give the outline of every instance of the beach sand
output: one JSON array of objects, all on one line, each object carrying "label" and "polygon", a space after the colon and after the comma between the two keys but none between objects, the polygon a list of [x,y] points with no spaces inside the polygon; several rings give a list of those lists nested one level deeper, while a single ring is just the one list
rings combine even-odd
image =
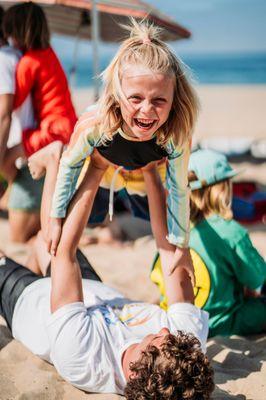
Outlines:
[{"label": "beach sand", "polygon": [[[63,400],[104,399],[109,400],[122,398],[116,395],[98,394],[87,394],[73,387],[62,379],[55,371],[54,367],[34,356],[18,342],[13,340],[2,319],[0,325],[0,400]],[[197,88],[201,99],[202,111],[195,135],[196,139],[207,138],[215,136],[244,137],[258,138],[266,136],[266,117],[265,113],[266,95],[266,86],[245,87],[241,86],[203,86]],[[217,386],[213,399],[266,400],[266,335],[261,335],[256,337],[243,338],[235,336],[228,338],[217,337],[208,341],[208,354],[211,359],[215,372],[215,381]],[[149,279],[149,272],[155,252],[155,245],[153,239],[148,235],[120,246],[110,245],[92,245],[84,247],[83,250],[103,280],[110,285],[118,289],[127,296],[139,300],[158,302],[158,292]],[[8,240],[8,225],[6,219],[0,218],[0,247],[17,260],[25,264],[29,248],[25,245],[18,245],[10,244]],[[266,163],[252,164],[245,162],[246,169],[241,179],[254,179],[265,188],[266,184]],[[262,224],[256,224],[248,227],[250,231],[252,240],[263,256],[266,257],[266,226]],[[75,92],[73,97],[79,112],[92,102],[92,96],[91,91],[80,90]],[[139,230],[139,225],[132,229]]]}]

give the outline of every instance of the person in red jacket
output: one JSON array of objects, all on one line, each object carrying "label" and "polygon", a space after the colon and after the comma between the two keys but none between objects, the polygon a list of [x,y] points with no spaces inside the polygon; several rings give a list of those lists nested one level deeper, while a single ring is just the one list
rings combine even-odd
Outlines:
[{"label": "person in red jacket", "polygon": [[[31,2],[11,6],[5,14],[3,25],[4,34],[10,45],[20,50],[22,54],[16,70],[16,87],[14,99],[14,109],[19,108],[30,94],[34,108],[35,126],[22,130],[22,143],[13,148],[7,150],[6,159],[11,160],[18,157],[27,158],[43,147],[54,141],[60,141],[64,144],[68,143],[77,119],[64,71],[56,55],[50,45],[50,35],[45,15],[41,7]],[[15,241],[26,241],[39,230],[39,214],[42,185],[33,181],[26,166],[19,170],[11,187],[8,204],[11,233],[11,238]]]},{"label": "person in red jacket", "polygon": [[61,65],[49,42],[49,31],[45,15],[41,7],[31,2],[11,6],[6,13],[4,23],[4,27],[5,35],[10,38],[14,45],[23,52],[23,56],[18,64],[16,74],[16,91],[14,104],[14,108],[20,107],[30,92],[32,95],[33,104],[37,127],[34,129],[28,129],[24,131],[22,137],[25,154],[29,156],[38,150],[55,140],[60,140],[65,144],[69,142],[70,137],[77,119],[75,111],[72,103],[67,81],[65,74]]}]

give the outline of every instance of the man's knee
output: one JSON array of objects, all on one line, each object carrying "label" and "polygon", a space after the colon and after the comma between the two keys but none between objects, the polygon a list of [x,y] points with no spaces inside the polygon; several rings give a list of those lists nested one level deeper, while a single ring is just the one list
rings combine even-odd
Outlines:
[{"label": "man's knee", "polygon": [[9,215],[10,239],[11,241],[19,243],[25,243],[31,238],[36,235],[39,230],[40,226],[40,220],[39,213],[29,213],[22,211],[16,211],[10,210]]}]

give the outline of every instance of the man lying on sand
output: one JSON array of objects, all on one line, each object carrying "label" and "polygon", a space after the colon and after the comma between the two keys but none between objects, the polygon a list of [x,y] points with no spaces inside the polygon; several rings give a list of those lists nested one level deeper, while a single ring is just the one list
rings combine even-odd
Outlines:
[{"label": "man lying on sand", "polygon": [[[75,386],[88,392],[113,392],[125,395],[127,399],[175,399],[179,398],[194,399],[209,399],[214,388],[213,372],[207,357],[204,353],[208,329],[208,314],[193,305],[193,292],[190,279],[185,269],[179,267],[166,280],[170,306],[167,312],[156,305],[132,301],[123,297],[120,293],[98,281],[82,278],[81,270],[75,258],[72,263],[61,261],[52,263],[51,277],[44,278],[30,270],[16,263],[0,253],[0,312],[6,320],[15,338],[22,343],[35,354],[47,361],[53,363],[61,376]],[[46,162],[47,167],[42,203],[42,229],[46,231],[50,205],[45,202],[54,187],[54,172],[57,150],[54,144],[41,159]],[[79,255],[87,266],[85,270],[97,279],[97,276],[83,257]],[[42,253],[43,246],[38,244],[35,262]],[[31,269],[38,270],[37,263],[31,263]],[[43,263],[39,268],[39,272],[46,273]],[[93,163],[88,173],[95,173]],[[42,242],[40,233],[37,241]],[[48,261],[45,255],[42,260]]]}]

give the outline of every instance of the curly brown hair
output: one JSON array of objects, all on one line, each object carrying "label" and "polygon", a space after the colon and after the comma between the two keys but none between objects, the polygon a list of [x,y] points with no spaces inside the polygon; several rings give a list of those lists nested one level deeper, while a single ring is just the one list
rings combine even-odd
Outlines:
[{"label": "curly brown hair", "polygon": [[160,348],[153,346],[148,346],[138,361],[131,364],[130,369],[132,373],[126,386],[124,394],[128,400],[205,400],[210,399],[211,394],[214,389],[214,373],[207,356],[202,353],[199,340],[192,334],[181,331],[177,331],[176,335],[168,334]]}]

